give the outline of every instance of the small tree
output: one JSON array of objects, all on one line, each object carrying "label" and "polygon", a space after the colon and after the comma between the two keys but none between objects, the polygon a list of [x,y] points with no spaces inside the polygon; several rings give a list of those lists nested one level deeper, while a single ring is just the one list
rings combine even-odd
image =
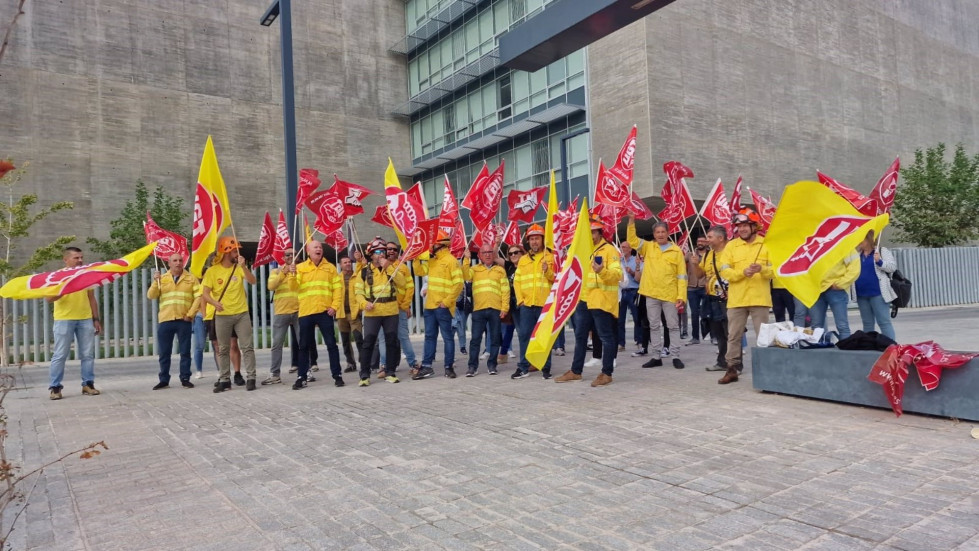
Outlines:
[{"label": "small tree", "polygon": [[979,238],[979,161],[979,154],[969,158],[962,144],[957,144],[951,163],[945,160],[946,147],[943,142],[934,147],[916,150],[914,163],[901,169],[902,179],[899,186],[892,211],[895,225],[899,230],[898,239],[924,247],[939,247],[961,245]]},{"label": "small tree", "polygon": [[170,195],[161,187],[157,187],[153,193],[152,204],[150,204],[150,194],[146,186],[142,181],[138,181],[135,190],[135,198],[127,202],[117,218],[110,222],[111,228],[109,238],[105,240],[90,238],[86,239],[93,251],[106,259],[118,258],[146,245],[143,228],[146,212],[149,211],[154,220],[162,228],[186,234],[181,231],[188,213],[183,209],[183,199]]}]

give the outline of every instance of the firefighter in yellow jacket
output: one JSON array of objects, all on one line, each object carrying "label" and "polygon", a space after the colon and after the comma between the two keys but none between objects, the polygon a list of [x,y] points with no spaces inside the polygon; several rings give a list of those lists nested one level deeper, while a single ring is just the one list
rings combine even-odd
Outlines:
[{"label": "firefighter in yellow jacket", "polygon": [[618,297],[619,289],[618,284],[622,277],[622,271],[619,253],[616,247],[604,239],[604,222],[598,214],[592,214],[589,221],[592,234],[593,247],[589,265],[585,268],[582,284],[582,294],[575,313],[575,335],[576,343],[571,370],[557,378],[555,382],[567,382],[581,380],[586,352],[588,334],[594,331],[602,342],[602,372],[591,382],[592,387],[604,386],[611,383],[617,351],[616,332],[619,303]]},{"label": "firefighter in yellow jacket", "polygon": [[298,337],[299,332],[298,313],[299,308],[298,295],[298,283],[296,279],[296,267],[294,261],[294,251],[290,249],[283,252],[284,263],[277,268],[272,270],[267,280],[267,288],[274,293],[273,298],[273,308],[274,312],[271,356],[270,375],[260,383],[264,385],[281,384],[282,349],[287,337],[291,332],[292,342],[290,348],[292,359],[290,366],[298,366],[298,352],[299,348]]},{"label": "firefighter in yellow jacket", "polygon": [[455,349],[452,328],[456,301],[463,288],[462,272],[458,260],[451,255],[449,248],[451,240],[447,233],[440,230],[432,250],[432,256],[428,262],[427,269],[428,277],[424,316],[425,324],[425,335],[423,359],[420,369],[411,379],[418,380],[432,377],[434,373],[432,366],[435,358],[438,336],[441,332],[444,348],[445,377],[455,378],[454,363]]},{"label": "firefighter in yellow jacket", "polygon": [[296,267],[298,287],[300,338],[300,349],[298,378],[293,386],[293,390],[300,390],[316,378],[308,376],[310,364],[310,351],[316,346],[315,329],[319,328],[327,347],[331,373],[336,387],[345,386],[341,374],[339,352],[334,327],[335,318],[342,309],[342,280],[334,265],[324,258],[322,244],[317,241],[309,241],[306,246],[307,260]]},{"label": "firefighter in yellow jacket", "polygon": [[159,351],[159,381],[154,390],[169,387],[171,358],[174,335],[178,337],[180,380],[183,387],[190,388],[195,386],[190,382],[191,372],[191,348],[192,324],[200,305],[200,283],[191,273],[184,271],[184,260],[181,254],[175,253],[168,258],[169,271],[162,275],[155,271],[154,282],[147,291],[147,298],[151,300],[160,299],[159,307],[157,336],[157,344]]},{"label": "firefighter in yellow jacket", "polygon": [[[534,328],[549,294],[551,286],[555,278],[554,264],[554,255],[544,247],[544,230],[540,225],[534,224],[527,229],[526,236],[529,251],[519,259],[513,280],[517,308],[515,319],[520,349],[516,371],[511,376],[511,380],[528,377],[530,365],[526,358],[526,351]],[[541,371],[542,375],[545,379],[551,379],[551,356],[549,351],[548,357]]]},{"label": "firefighter in yellow jacket", "polygon": [[499,255],[493,245],[484,243],[479,250],[479,264],[470,267],[470,253],[466,251],[463,263],[463,280],[472,282],[473,299],[472,326],[467,377],[474,377],[477,372],[483,334],[487,337],[488,351],[487,368],[490,375],[497,375],[497,363],[501,340],[501,321],[509,312],[510,296],[509,280],[504,268],[495,262]]},{"label": "firefighter in yellow jacket", "polygon": [[627,229],[627,240],[643,259],[643,269],[640,281],[639,294],[646,297],[646,306],[650,335],[649,351],[652,357],[642,366],[648,368],[662,366],[661,353],[663,346],[662,317],[665,317],[670,343],[670,354],[673,359],[673,366],[678,369],[683,369],[685,365],[679,357],[680,328],[679,323],[679,312],[684,306],[687,297],[688,279],[686,259],[681,249],[669,240],[669,225],[664,222],[658,222],[653,225],[654,241],[650,242],[638,239],[635,229],[634,217],[630,216]]},{"label": "firefighter in yellow jacket", "polygon": [[381,239],[376,239],[369,244],[367,252],[371,262],[354,275],[354,284],[356,305],[364,314],[364,322],[363,347],[360,354],[361,363],[359,387],[365,387],[370,385],[371,361],[378,339],[378,333],[383,330],[386,348],[385,361],[385,380],[392,383],[400,382],[395,373],[400,359],[400,346],[397,334],[398,329],[399,295],[404,293],[405,281],[404,275],[386,257],[387,243]]}]

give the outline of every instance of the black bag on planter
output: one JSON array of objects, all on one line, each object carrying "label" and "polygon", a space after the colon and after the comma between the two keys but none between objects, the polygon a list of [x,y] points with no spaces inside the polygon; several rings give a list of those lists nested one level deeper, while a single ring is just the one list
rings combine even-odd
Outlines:
[{"label": "black bag on planter", "polygon": [[890,277],[890,284],[896,295],[896,297],[891,303],[893,307],[900,308],[907,308],[911,300],[912,282],[903,275],[900,270],[895,270]]},{"label": "black bag on planter", "polygon": [[886,336],[875,331],[865,332],[858,330],[845,339],[840,340],[836,343],[836,347],[842,350],[874,350],[883,352],[888,346],[897,344],[895,341]]}]

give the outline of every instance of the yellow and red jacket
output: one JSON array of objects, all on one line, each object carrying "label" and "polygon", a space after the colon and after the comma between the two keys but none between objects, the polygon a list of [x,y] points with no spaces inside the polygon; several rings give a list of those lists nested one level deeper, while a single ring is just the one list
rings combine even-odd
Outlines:
[{"label": "yellow and red jacket", "polygon": [[686,259],[681,249],[671,242],[665,250],[657,243],[641,240],[637,237],[634,222],[627,226],[627,240],[644,260],[640,281],[639,294],[655,299],[667,302],[686,301],[687,295],[688,280]]},{"label": "yellow and red jacket", "polygon": [[270,274],[267,281],[267,286],[269,290],[274,292],[273,302],[275,315],[284,315],[296,313],[299,309],[298,292],[298,283],[296,279],[296,274],[290,273],[284,275],[280,269],[273,269]]},{"label": "yellow and red jacket", "polygon": [[311,260],[307,260],[297,265],[297,273],[299,309],[298,313],[300,317],[321,313],[333,308],[339,313],[342,313],[342,281],[337,270],[333,264],[323,258],[317,266]]},{"label": "yellow and red jacket", "polygon": [[504,314],[509,311],[510,299],[510,286],[508,277],[504,268],[494,264],[488,268],[481,263],[475,266],[469,266],[467,261],[463,261],[463,280],[472,282],[473,298],[473,312],[485,309],[495,309]]},{"label": "yellow and red jacket", "polygon": [[200,283],[197,278],[185,270],[175,282],[170,272],[162,273],[159,282],[153,282],[147,291],[147,298],[151,300],[160,299],[158,319],[159,323],[187,318],[194,318],[198,310],[202,299]]},{"label": "yellow and red jacket", "polygon": [[425,310],[436,309],[441,301],[450,311],[454,316],[456,300],[463,289],[462,272],[458,260],[452,256],[448,248],[442,248],[429,259],[427,268],[428,274],[427,292],[425,303]]},{"label": "yellow and red jacket", "polygon": [[[617,318],[619,307],[619,289],[618,284],[622,277],[622,271],[619,253],[614,246],[603,239],[594,249],[585,267],[584,275],[582,300],[587,304],[588,308],[606,311]],[[602,257],[603,268],[596,274],[592,269],[592,261],[597,256]]]},{"label": "yellow and red jacket", "polygon": [[[545,249],[539,253],[530,253],[523,255],[518,264],[514,276],[514,291],[518,305],[527,306],[544,306],[555,278],[553,254]],[[542,268],[542,263],[546,263],[546,269]]]},{"label": "yellow and red jacket", "polygon": [[[764,237],[756,236],[751,244],[739,238],[729,242],[718,258],[718,264],[721,272],[721,276],[729,282],[727,308],[758,306],[772,307],[770,281],[773,276],[773,271],[764,242]],[[759,272],[748,278],[743,271],[753,263],[759,263],[763,269]]]},{"label": "yellow and red jacket", "polygon": [[[403,273],[400,269],[396,270],[392,264],[382,270],[371,264],[355,273],[352,279],[355,295],[356,308],[363,311],[366,317],[396,316],[399,312],[398,295],[404,293],[405,281]],[[375,303],[372,310],[366,310],[367,303]],[[369,280],[373,284],[369,285],[365,279]],[[350,304],[354,308],[354,300]]]}]

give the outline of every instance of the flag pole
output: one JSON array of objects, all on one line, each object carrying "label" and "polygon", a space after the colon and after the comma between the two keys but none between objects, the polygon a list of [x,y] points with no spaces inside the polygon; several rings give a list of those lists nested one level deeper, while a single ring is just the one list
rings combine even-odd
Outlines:
[{"label": "flag pole", "polygon": [[[398,270],[403,263],[405,259],[405,255],[400,255],[398,262],[395,266],[394,274],[388,275],[387,279],[384,285],[388,285],[393,278],[397,273]],[[380,297],[375,297],[371,303],[373,306]]]}]

